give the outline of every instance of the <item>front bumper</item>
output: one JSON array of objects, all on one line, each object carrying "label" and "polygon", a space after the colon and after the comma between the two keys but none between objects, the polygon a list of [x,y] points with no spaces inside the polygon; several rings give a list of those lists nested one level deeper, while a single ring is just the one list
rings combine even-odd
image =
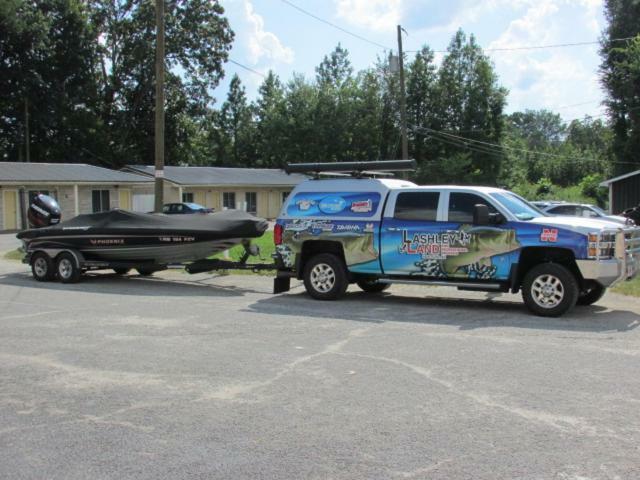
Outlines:
[{"label": "front bumper", "polygon": [[606,287],[610,287],[624,280],[630,280],[636,276],[640,267],[640,228],[635,228],[631,227],[616,231],[615,250],[614,258],[606,259],[599,258],[587,260],[577,260],[576,263],[584,279],[589,280],[594,280]]}]

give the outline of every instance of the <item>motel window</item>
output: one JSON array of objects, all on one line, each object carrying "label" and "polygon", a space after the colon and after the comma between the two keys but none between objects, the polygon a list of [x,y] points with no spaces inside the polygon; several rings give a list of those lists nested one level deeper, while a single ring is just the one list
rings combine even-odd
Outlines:
[{"label": "motel window", "polygon": [[110,190],[92,190],[92,209],[93,213],[107,211],[110,209]]},{"label": "motel window", "polygon": [[28,197],[29,203],[27,204],[31,205],[38,194],[49,195],[51,195],[50,194],[49,190],[33,190],[28,192]]},{"label": "motel window", "polygon": [[246,192],[245,194],[246,208],[247,212],[254,214],[258,213],[257,212],[257,193],[255,192]]},{"label": "motel window", "polygon": [[194,194],[191,192],[186,192],[182,194],[182,202],[185,203],[193,203],[194,201]]},{"label": "motel window", "polygon": [[228,209],[235,209],[236,207],[235,192],[223,192],[223,208]]},{"label": "motel window", "polygon": [[439,192],[405,192],[398,195],[395,208],[394,218],[403,220],[424,221],[436,221],[437,217],[438,204],[439,200]]}]

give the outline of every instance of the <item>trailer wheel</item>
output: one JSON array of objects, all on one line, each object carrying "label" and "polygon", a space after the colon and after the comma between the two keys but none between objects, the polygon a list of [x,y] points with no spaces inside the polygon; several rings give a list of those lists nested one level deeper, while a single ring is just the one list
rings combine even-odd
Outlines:
[{"label": "trailer wheel", "polygon": [[391,286],[387,283],[381,283],[374,279],[363,279],[357,281],[357,285],[365,292],[370,293],[379,293],[386,290]]},{"label": "trailer wheel", "polygon": [[564,266],[554,263],[542,263],[534,267],[526,274],[523,284],[522,293],[525,304],[536,315],[548,317],[557,317],[571,310],[576,304],[579,293],[579,287],[575,276]]},{"label": "trailer wheel", "polygon": [[78,282],[81,276],[82,272],[77,264],[75,257],[71,254],[67,252],[64,252],[57,256],[56,265],[56,272],[59,280],[63,283],[74,283]]},{"label": "trailer wheel", "polygon": [[577,305],[585,306],[590,305],[597,302],[603,297],[606,292],[606,288],[599,283],[593,282],[586,291],[581,292],[579,296],[577,301]]},{"label": "trailer wheel", "polygon": [[335,255],[326,253],[315,255],[305,264],[303,277],[306,290],[313,298],[320,300],[334,300],[339,298],[344,295],[348,287],[348,281],[346,268],[343,261]]},{"label": "trailer wheel", "polygon": [[53,261],[49,255],[43,252],[38,252],[32,255],[30,263],[33,277],[38,281],[50,281],[54,279],[55,273]]},{"label": "trailer wheel", "polygon": [[127,274],[130,270],[129,268],[114,268],[113,271],[118,275],[123,275]]}]

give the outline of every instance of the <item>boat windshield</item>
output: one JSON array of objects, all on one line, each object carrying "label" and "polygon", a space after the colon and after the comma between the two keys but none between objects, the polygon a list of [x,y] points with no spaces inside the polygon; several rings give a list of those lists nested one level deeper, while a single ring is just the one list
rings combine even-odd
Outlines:
[{"label": "boat windshield", "polygon": [[489,194],[499,202],[517,218],[524,221],[530,220],[537,217],[547,216],[546,214],[522,198],[515,194],[510,192],[496,192]]}]

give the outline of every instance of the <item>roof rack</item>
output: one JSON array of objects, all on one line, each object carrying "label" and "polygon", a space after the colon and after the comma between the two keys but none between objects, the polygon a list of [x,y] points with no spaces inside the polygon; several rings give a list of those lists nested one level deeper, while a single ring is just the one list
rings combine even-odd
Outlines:
[{"label": "roof rack", "polygon": [[333,174],[337,176],[349,175],[357,178],[381,176],[392,176],[392,172],[415,171],[416,167],[416,160],[388,160],[386,161],[359,161],[353,162],[309,163],[287,164],[285,170],[288,174],[295,173],[300,173],[313,174],[317,178],[321,175],[329,175]]}]

